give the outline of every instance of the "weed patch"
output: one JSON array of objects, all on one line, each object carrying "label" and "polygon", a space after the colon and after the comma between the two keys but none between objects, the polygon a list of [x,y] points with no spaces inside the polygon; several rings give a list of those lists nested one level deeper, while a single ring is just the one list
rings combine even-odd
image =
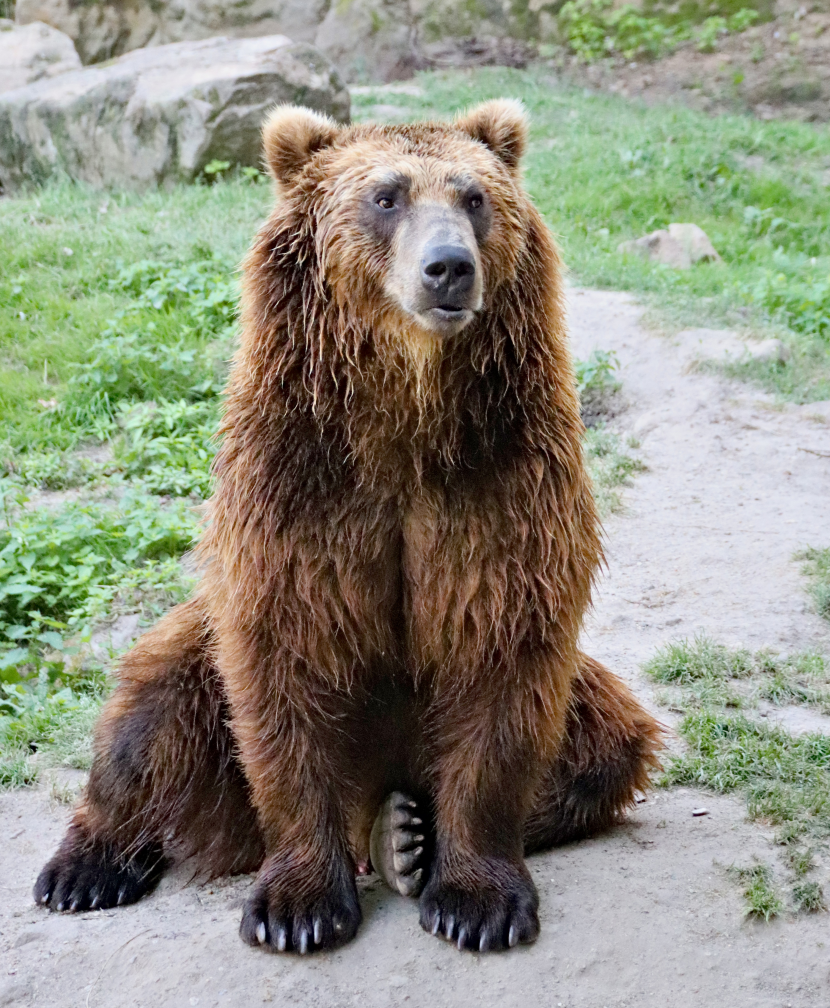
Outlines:
[{"label": "weed patch", "polygon": [[748,867],[740,868],[732,866],[728,871],[729,876],[741,885],[745,902],[745,915],[762,919],[767,922],[772,918],[781,914],[785,906],[775,890],[771,868],[765,864],[759,863]]},{"label": "weed patch", "polygon": [[642,461],[629,452],[637,445],[631,439],[624,441],[620,436],[602,425],[587,430],[584,443],[585,460],[592,480],[595,500],[601,517],[605,518],[622,509],[621,488],[629,484],[632,476],[646,468]]},{"label": "weed patch", "polygon": [[[740,793],[746,800],[750,817],[777,827],[778,841],[787,846],[789,864],[795,880],[792,896],[795,909],[818,909],[824,903],[820,888],[805,877],[813,866],[812,848],[804,847],[805,839],[823,843],[830,839],[830,737],[820,734],[795,735],[752,716],[760,699],[777,705],[800,703],[830,712],[830,667],[822,655],[804,654],[782,657],[768,651],[754,653],[730,649],[703,636],[665,646],[643,667],[646,674],[665,689],[659,699],[685,715],[677,730],[687,745],[685,753],[666,757],[662,784],[704,787],[720,793]],[[769,869],[735,869],[745,888],[748,912],[766,920],[781,911],[783,905],[772,890]]]},{"label": "weed patch", "polygon": [[699,25],[687,18],[652,16],[632,4],[615,5],[612,0],[568,0],[560,10],[557,21],[560,35],[568,48],[589,63],[613,56],[620,56],[627,60],[638,58],[658,58],[685,42],[692,41],[700,52],[712,52],[720,38],[730,33],[744,31],[759,18],[758,12],[749,8],[742,8],[727,17],[716,15],[705,18]]},{"label": "weed patch", "polygon": [[795,557],[804,561],[802,571],[810,581],[810,592],[818,612],[824,619],[830,621],[830,548],[821,549],[811,548]]}]

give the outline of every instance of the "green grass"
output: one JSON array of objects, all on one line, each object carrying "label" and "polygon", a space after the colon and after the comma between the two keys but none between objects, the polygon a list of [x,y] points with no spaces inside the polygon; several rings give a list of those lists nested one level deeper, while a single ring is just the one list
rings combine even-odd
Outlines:
[{"label": "green grass", "polygon": [[[661,784],[704,787],[718,793],[737,793],[745,799],[750,817],[777,827],[777,840],[787,847],[789,864],[795,879],[791,900],[795,909],[812,910],[823,908],[822,888],[805,877],[813,866],[812,848],[802,846],[806,840],[826,845],[830,837],[830,736],[814,733],[797,736],[756,716],[759,699],[777,705],[800,703],[830,713],[830,664],[822,656],[808,653],[782,657],[768,651],[754,653],[731,649],[704,636],[663,646],[644,667],[644,672],[661,687],[660,701],[685,715],[677,731],[686,744],[685,752],[666,757]],[[736,869],[738,880],[744,883],[748,913],[768,919],[784,907],[773,890],[769,869],[756,866],[750,869]]]},{"label": "green grass", "polygon": [[727,873],[741,885],[745,903],[745,915],[767,921],[783,912],[784,904],[776,891],[770,866],[759,862],[749,867],[731,867]]},{"label": "green grass", "polygon": [[830,713],[830,664],[822,654],[807,652],[784,657],[768,650],[752,653],[743,649],[730,649],[702,634],[691,640],[683,640],[663,646],[644,666],[645,673],[656,683],[667,688],[663,695],[666,701],[682,712],[691,709],[703,709],[713,705],[729,708],[754,708],[760,700],[781,706],[791,704],[810,706],[823,713]]},{"label": "green grass", "polygon": [[823,889],[819,882],[813,881],[807,881],[793,885],[792,894],[793,901],[798,910],[809,913],[826,910]]},{"label": "green grass", "polygon": [[623,508],[621,489],[630,484],[632,476],[646,469],[643,462],[629,452],[638,446],[631,438],[625,441],[616,433],[602,425],[587,429],[584,446],[586,463],[593,483],[594,495],[601,518],[605,518]]},{"label": "green grass", "polygon": [[817,611],[825,619],[830,621],[830,548],[821,549],[809,548],[796,557],[804,561],[802,571],[807,577],[809,581],[809,589]]},{"label": "green grass", "polygon": [[[232,282],[234,269],[271,202],[269,187],[236,180],[213,186],[200,185],[144,194],[105,194],[67,183],[52,185],[21,198],[3,200],[0,216],[0,437],[14,449],[35,447],[64,448],[74,445],[80,436],[73,409],[87,406],[83,378],[92,375],[98,358],[107,378],[115,355],[134,364],[144,348],[171,348],[165,359],[141,363],[142,390],[152,394],[173,391],[153,380],[163,370],[170,379],[189,353],[197,360],[218,337],[216,326],[199,326],[187,289],[163,300],[161,311],[143,294],[159,277],[140,265],[158,263],[168,270],[205,271],[215,263],[223,281]],[[117,355],[111,349],[119,340],[138,349],[130,357],[128,345]],[[70,378],[82,378],[71,390]],[[48,405],[55,398],[57,410]]]}]

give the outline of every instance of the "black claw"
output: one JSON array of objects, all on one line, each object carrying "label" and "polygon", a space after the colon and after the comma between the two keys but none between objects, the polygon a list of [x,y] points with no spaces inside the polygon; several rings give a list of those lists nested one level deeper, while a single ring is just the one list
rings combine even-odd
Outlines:
[{"label": "black claw", "polygon": [[444,920],[443,937],[455,941],[459,950],[466,949],[482,952],[514,946],[520,942],[532,942],[538,933],[538,921],[537,914],[538,898],[530,880],[518,873],[511,890],[505,892],[496,888],[466,889],[442,883],[434,874],[421,897],[421,922],[425,930],[432,930],[433,935],[441,932],[436,923]]}]

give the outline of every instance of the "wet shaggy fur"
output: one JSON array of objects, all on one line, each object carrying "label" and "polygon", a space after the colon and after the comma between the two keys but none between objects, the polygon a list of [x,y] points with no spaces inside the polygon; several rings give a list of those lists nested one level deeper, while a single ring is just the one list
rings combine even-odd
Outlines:
[{"label": "wet shaggy fur", "polygon": [[[372,822],[387,793],[402,789],[428,810],[429,872],[419,905],[424,928],[481,951],[536,938],[538,900],[522,855],[610,826],[644,786],[659,743],[659,728],[616,677],[577,649],[577,638],[601,555],[598,522],[581,453],[582,427],[565,332],[560,256],[518,177],[526,125],[515,104],[494,101],[452,124],[341,127],[305,111],[278,109],[265,131],[265,150],[280,196],[244,263],[241,342],[231,375],[208,526],[199,548],[206,570],[196,597],[168,614],[122,661],[118,688],[101,716],[89,786],[62,846],[36,882],[35,899],[57,910],[134,901],[155,884],[168,858],[190,856],[209,873],[260,870],[240,931],[249,943],[304,952],[350,938],[361,920],[353,876],[367,861]],[[438,338],[407,316],[390,277],[407,268],[405,246],[366,225],[367,193],[390,173],[405,180],[408,204],[458,206],[463,185],[474,184],[486,197],[487,224],[476,232],[484,305],[461,331]]]}]

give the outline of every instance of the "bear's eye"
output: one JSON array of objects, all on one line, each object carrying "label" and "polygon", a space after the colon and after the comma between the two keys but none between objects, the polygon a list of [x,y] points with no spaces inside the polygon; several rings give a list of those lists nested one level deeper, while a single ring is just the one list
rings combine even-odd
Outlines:
[{"label": "bear's eye", "polygon": [[469,203],[470,208],[475,210],[481,208],[483,204],[483,199],[480,195],[475,195],[470,198]]},{"label": "bear's eye", "polygon": [[385,210],[389,210],[395,208],[395,202],[393,198],[386,196],[384,196],[377,199],[377,205]]}]

